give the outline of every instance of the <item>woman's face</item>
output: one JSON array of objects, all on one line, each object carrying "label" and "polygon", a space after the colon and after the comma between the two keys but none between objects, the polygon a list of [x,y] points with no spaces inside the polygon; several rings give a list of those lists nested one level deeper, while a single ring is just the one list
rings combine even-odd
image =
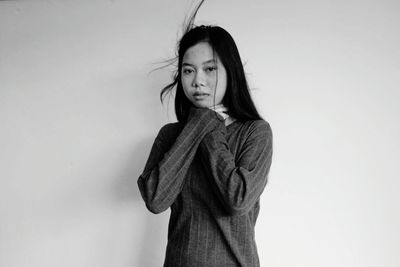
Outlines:
[{"label": "woman's face", "polygon": [[209,43],[205,42],[201,42],[189,48],[185,53],[183,57],[181,72],[181,81],[185,95],[193,105],[199,108],[206,108],[221,104],[226,91],[227,83],[227,78],[226,69],[220,61],[217,55],[213,56],[213,50]]}]

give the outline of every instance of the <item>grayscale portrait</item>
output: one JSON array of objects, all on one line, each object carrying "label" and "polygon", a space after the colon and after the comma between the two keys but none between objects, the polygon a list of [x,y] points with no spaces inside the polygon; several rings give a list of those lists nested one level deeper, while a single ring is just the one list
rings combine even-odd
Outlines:
[{"label": "grayscale portrait", "polygon": [[0,267],[225,267],[326,267],[400,267],[400,198],[397,191],[400,187],[400,124],[400,2],[388,0],[374,1],[339,0],[335,1],[298,1],[126,0],[0,0]]}]

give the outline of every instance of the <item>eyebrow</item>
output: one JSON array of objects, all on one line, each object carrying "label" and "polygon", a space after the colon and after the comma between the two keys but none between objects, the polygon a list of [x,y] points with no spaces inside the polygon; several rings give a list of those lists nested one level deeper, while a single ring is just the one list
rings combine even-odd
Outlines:
[{"label": "eyebrow", "polygon": [[[211,63],[215,63],[215,64],[217,63],[216,59],[212,59],[208,60],[202,63],[202,65],[208,64]],[[193,66],[195,65],[185,62],[184,63],[183,61],[182,66]]]}]

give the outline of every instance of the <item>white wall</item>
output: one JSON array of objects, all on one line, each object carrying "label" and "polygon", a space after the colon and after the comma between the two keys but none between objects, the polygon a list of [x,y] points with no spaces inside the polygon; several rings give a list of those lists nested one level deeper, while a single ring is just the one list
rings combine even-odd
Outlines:
[{"label": "white wall", "polygon": [[[161,70],[148,75],[156,62],[172,56],[182,20],[194,2],[181,0],[155,1],[144,0],[136,1],[33,1],[0,1],[0,266],[14,267],[93,266],[161,266],[164,256],[169,212],[155,216],[146,211],[136,185],[156,133],[163,124],[174,119],[174,114],[158,102],[159,89],[169,81],[169,70]],[[400,3],[392,0],[282,1],[220,1],[207,2],[199,13],[198,22],[219,24],[232,33],[241,52],[258,107],[273,128],[275,152],[269,183],[262,197],[262,208],[256,228],[258,245],[262,266],[288,267],[345,266],[400,266],[400,209],[399,205],[400,111]]]}]

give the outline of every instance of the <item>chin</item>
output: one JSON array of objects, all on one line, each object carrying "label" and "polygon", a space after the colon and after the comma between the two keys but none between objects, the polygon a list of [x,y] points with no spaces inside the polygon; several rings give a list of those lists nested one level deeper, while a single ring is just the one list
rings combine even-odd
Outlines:
[{"label": "chin", "polygon": [[192,105],[198,108],[209,108],[213,106],[212,104],[197,102],[191,103],[194,104]]}]

